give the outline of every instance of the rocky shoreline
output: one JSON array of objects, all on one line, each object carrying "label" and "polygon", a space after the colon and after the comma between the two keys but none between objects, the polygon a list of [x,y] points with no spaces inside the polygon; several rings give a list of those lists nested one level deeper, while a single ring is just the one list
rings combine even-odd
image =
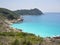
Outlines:
[{"label": "rocky shoreline", "polygon": [[21,29],[17,29],[10,26],[14,23],[21,22],[24,20],[21,18],[16,20],[14,19],[15,20],[10,20],[6,19],[4,22],[6,23],[4,24],[7,29],[7,32],[13,31],[14,32],[22,32],[22,30]]}]

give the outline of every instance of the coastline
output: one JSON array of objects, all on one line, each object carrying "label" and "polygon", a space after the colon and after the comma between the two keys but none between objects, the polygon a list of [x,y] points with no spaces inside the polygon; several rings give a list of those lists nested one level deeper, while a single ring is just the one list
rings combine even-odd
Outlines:
[{"label": "coastline", "polygon": [[[54,27],[54,25],[52,26],[52,25],[54,22],[53,23],[52,22],[51,23],[49,22],[47,23],[46,21],[45,22],[42,22],[42,24],[39,22],[38,24],[37,23],[33,23],[34,24],[30,23],[28,24],[25,22],[19,25],[18,23],[17,26],[13,24],[13,27],[17,28],[17,29],[20,29],[20,28],[23,29],[24,32],[33,33],[37,35],[39,35],[43,37],[57,37],[58,34],[56,34],[53,31],[55,28],[53,28]],[[28,18],[31,18],[32,19],[32,22],[35,21],[35,19],[38,19],[36,16],[35,19],[33,20],[33,17],[32,18],[29,16]],[[27,19],[27,16],[26,19],[24,18],[24,20],[26,20],[27,19],[28,20],[30,21],[29,19]],[[50,28],[52,27],[52,29],[50,30]],[[44,18],[46,19],[44,15]],[[49,24],[49,25],[46,25],[46,24]],[[18,25],[20,26],[18,27]],[[40,31],[39,33],[38,31]],[[58,33],[58,32],[55,32]],[[39,25],[41,25],[39,26]],[[38,26],[36,27],[36,26]],[[29,27],[27,28],[27,27]],[[40,28],[40,27],[42,27]],[[50,32],[48,33],[48,32]],[[46,22],[46,23],[45,22]],[[45,24],[45,25],[44,25]],[[21,25],[22,25],[22,26]],[[22,27],[22,28],[21,27]]]},{"label": "coastline", "polygon": [[6,30],[9,32],[11,31],[16,32],[22,32],[22,29],[18,29],[11,27],[11,25],[18,22],[22,22],[24,20],[22,18],[15,20],[16,19],[12,20],[7,20],[6,18],[5,23],[7,24],[5,24],[8,29],[9,27],[10,31]]}]

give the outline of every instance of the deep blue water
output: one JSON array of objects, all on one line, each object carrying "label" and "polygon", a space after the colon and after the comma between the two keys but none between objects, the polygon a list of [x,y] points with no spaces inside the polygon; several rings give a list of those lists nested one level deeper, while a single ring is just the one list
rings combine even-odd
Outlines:
[{"label": "deep blue water", "polygon": [[39,35],[43,37],[51,36],[49,37],[55,36],[59,36],[60,34],[60,13],[44,13],[46,14],[36,16],[28,15],[23,16],[24,20],[22,23],[18,22],[20,23],[15,23],[10,26],[16,28],[18,29],[21,29],[25,32],[33,33],[37,35]]}]

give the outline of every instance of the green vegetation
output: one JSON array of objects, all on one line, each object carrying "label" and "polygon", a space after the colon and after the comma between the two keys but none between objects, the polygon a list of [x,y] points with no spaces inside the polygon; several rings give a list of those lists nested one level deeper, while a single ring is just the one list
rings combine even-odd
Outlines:
[{"label": "green vegetation", "polygon": [[36,9],[26,10],[28,9],[20,10],[16,10],[15,12],[20,15],[39,15],[43,14],[39,9],[35,8]]},{"label": "green vegetation", "polygon": [[[24,33],[24,32],[0,32],[0,36],[8,37],[10,41],[11,40],[11,43],[12,45],[33,45],[33,44],[38,44],[38,41],[39,43],[42,43],[43,39],[42,37],[37,36],[35,34],[31,34],[31,33]],[[10,38],[11,37],[11,38]],[[12,40],[11,39],[12,39]]]},{"label": "green vegetation", "polygon": [[35,36],[35,34],[28,33],[20,32],[0,32],[0,36],[25,36],[23,37],[30,35],[31,36]]},{"label": "green vegetation", "polygon": [[4,32],[11,31],[11,29],[10,29],[8,24],[10,24],[9,21],[12,21],[14,19],[16,22],[19,17],[20,19],[20,16],[14,12],[4,8],[0,8],[0,32]]},{"label": "green vegetation", "polygon": [[18,39],[16,39],[13,43],[12,45],[20,45],[20,44]]},{"label": "green vegetation", "polygon": [[19,15],[12,11],[4,8],[0,8],[0,15],[2,15],[6,17],[6,18],[10,20],[19,18]]}]

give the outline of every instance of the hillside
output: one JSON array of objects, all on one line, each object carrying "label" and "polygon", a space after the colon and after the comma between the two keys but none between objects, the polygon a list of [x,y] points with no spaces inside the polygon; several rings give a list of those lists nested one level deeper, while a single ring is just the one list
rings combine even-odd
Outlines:
[{"label": "hillside", "polygon": [[0,8],[0,32],[7,32],[12,31],[12,27],[9,27],[9,24],[13,22],[11,21],[17,20],[19,18],[18,14],[15,13],[9,10],[4,8]]},{"label": "hillside", "polygon": [[16,20],[15,21],[19,18],[19,15],[16,14],[16,13],[4,8],[0,8],[0,45],[60,45],[60,37],[55,37],[51,38],[49,37],[45,38],[38,36],[35,35],[35,34],[24,32],[20,29],[17,29],[10,27],[9,21],[11,24],[12,22],[10,22]]},{"label": "hillside", "polygon": [[42,11],[38,10],[40,9],[35,8],[33,9],[28,10],[26,9],[19,10],[13,11],[20,15],[39,15],[43,14]]},{"label": "hillside", "polygon": [[[38,36],[35,35],[35,34],[23,32],[21,29],[15,29],[9,26],[11,24],[7,24],[12,21],[10,20],[14,20],[18,19],[19,15],[18,17],[17,14],[9,10],[4,8],[0,8],[0,45],[30,45],[41,44],[41,43],[43,39],[42,37]],[[7,22],[6,23],[6,21],[7,21]],[[39,42],[39,43],[38,44],[38,42]]]},{"label": "hillside", "polygon": [[0,14],[4,16],[8,19],[11,20],[9,19],[13,20],[11,19],[15,19],[19,18],[19,15],[12,11],[4,8],[0,8]]}]

